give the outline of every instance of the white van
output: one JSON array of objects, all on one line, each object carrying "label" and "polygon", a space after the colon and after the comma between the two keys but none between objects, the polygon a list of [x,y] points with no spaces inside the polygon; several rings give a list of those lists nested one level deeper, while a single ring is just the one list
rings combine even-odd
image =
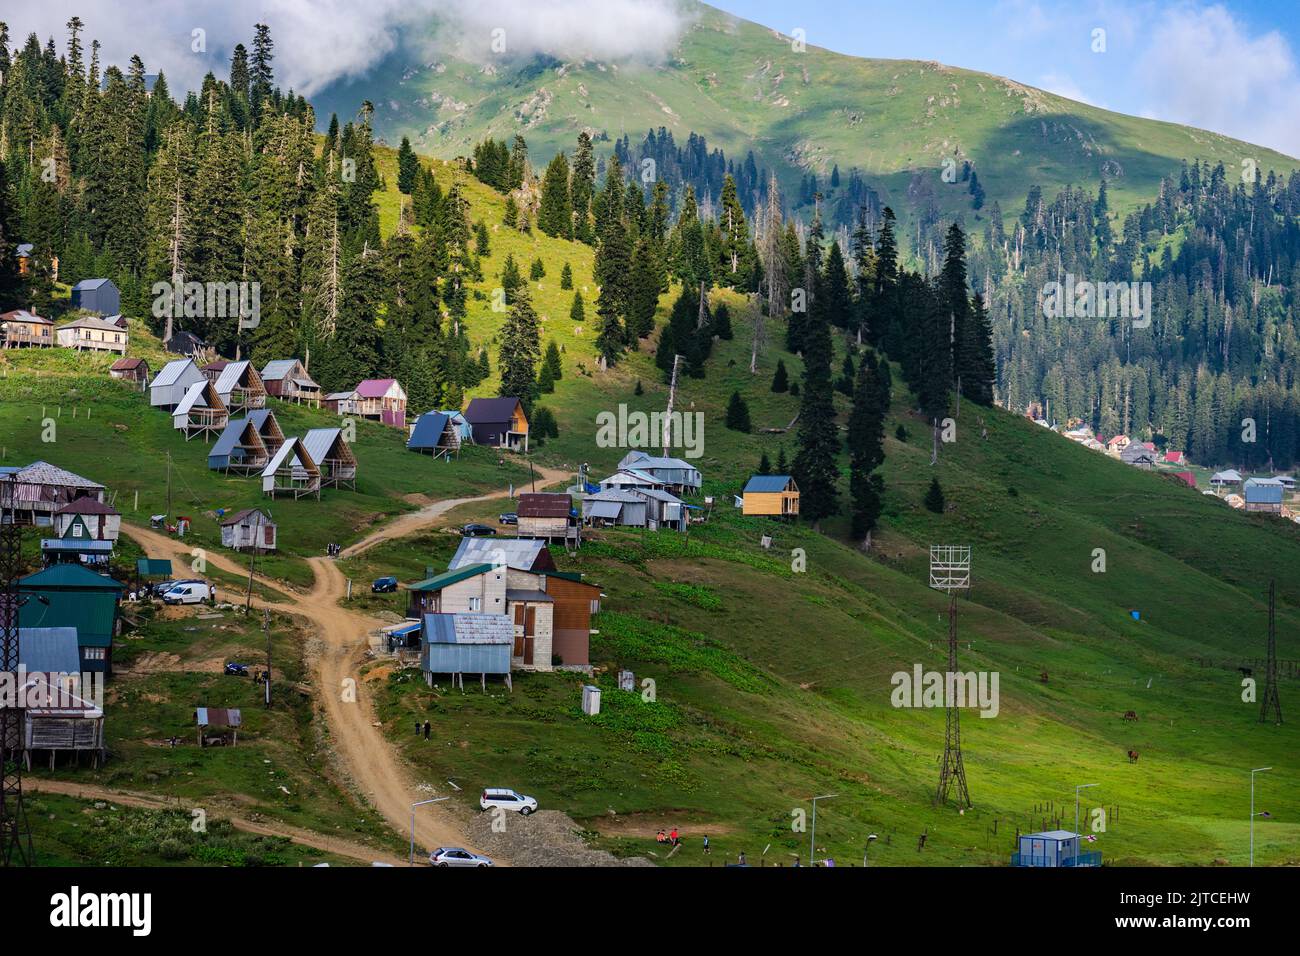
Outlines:
[{"label": "white van", "polygon": [[209,584],[201,582],[184,582],[176,585],[162,595],[162,600],[168,605],[185,604],[198,604],[213,598],[213,590]]}]

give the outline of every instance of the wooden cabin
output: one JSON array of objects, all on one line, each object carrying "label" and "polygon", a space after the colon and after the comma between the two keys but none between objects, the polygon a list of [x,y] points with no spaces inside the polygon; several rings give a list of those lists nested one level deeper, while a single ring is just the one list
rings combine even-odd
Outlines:
[{"label": "wooden cabin", "polygon": [[169,362],[163,367],[149,384],[151,406],[171,410],[177,407],[196,383],[208,381],[193,360],[188,357]]},{"label": "wooden cabin", "polygon": [[321,487],[321,472],[305,448],[302,439],[289,436],[274,454],[261,476],[264,494],[271,498],[284,493],[292,494],[295,499],[314,494],[319,500]]},{"label": "wooden cabin", "polygon": [[251,550],[261,553],[273,551],[277,549],[277,525],[262,509],[244,509],[224,517],[221,523],[221,541],[223,546],[237,550]]},{"label": "wooden cabin", "polygon": [[63,347],[85,351],[103,351],[126,355],[129,334],[114,322],[95,316],[78,319],[58,327],[55,333],[58,344]]},{"label": "wooden cabin", "polygon": [[432,411],[422,414],[412,427],[407,446],[408,450],[429,454],[436,458],[444,456],[449,457],[458,454],[460,447],[460,433],[447,413]]},{"label": "wooden cabin", "polygon": [[267,394],[264,384],[256,368],[247,360],[236,361],[220,360],[204,367],[203,372],[213,384],[218,394],[230,411],[244,411],[265,408]]},{"label": "wooden cabin", "polygon": [[793,477],[786,475],[753,475],[746,484],[742,493],[742,514],[749,515],[788,517],[796,517],[799,512],[799,491]]},{"label": "wooden cabin", "polygon": [[330,393],[324,397],[324,408],[336,415],[357,415],[357,396],[356,389],[348,390]]},{"label": "wooden cabin", "polygon": [[70,302],[73,309],[82,309],[105,316],[118,315],[121,311],[121,299],[119,290],[111,279],[103,278],[81,280],[71,288]]},{"label": "wooden cabin", "polygon": [[252,419],[246,417],[230,421],[210,451],[208,457],[208,469],[229,473],[233,471],[248,474],[262,471],[269,462],[271,454],[256,425]]},{"label": "wooden cabin", "polygon": [[148,363],[142,358],[122,358],[116,361],[110,369],[110,376],[115,379],[132,382],[136,384],[142,391],[146,389],[152,376]]},{"label": "wooden cabin", "polygon": [[495,398],[476,398],[471,400],[464,413],[464,417],[471,427],[475,443],[527,453],[529,424],[521,402],[516,396]]},{"label": "wooden cabin", "polygon": [[64,505],[54,514],[53,525],[56,535],[62,537],[70,531],[75,524],[79,524],[91,539],[115,542],[120,535],[121,515],[113,506],[89,497],[83,497]]},{"label": "wooden cabin", "polygon": [[103,710],[94,700],[96,688],[83,685],[77,627],[72,626],[20,627],[19,632],[19,666],[26,671],[28,684],[40,705],[23,709],[23,737],[27,770],[31,771],[33,755],[41,750],[48,754],[50,770],[54,769],[56,756],[61,753],[73,753],[78,759],[82,752],[90,753],[94,767],[105,755]]},{"label": "wooden cabin", "polygon": [[1275,478],[1251,478],[1244,481],[1243,494],[1246,511],[1281,514],[1285,490],[1282,482]]},{"label": "wooden cabin", "polygon": [[183,430],[187,441],[196,435],[201,435],[207,438],[220,434],[228,426],[230,417],[227,409],[212,383],[205,378],[190,387],[181,401],[172,411],[174,429]]},{"label": "wooden cabin", "polygon": [[503,616],[467,613],[440,613],[425,615],[421,621],[421,669],[429,687],[434,684],[434,675],[450,674],[452,685],[463,689],[463,674],[480,674],[481,685],[485,690],[487,674],[502,675],[507,686],[511,687],[511,652],[513,640],[510,621]]},{"label": "wooden cabin", "polygon": [[356,414],[363,418],[393,427],[406,428],[407,396],[403,388],[394,378],[362,380],[356,387]]},{"label": "wooden cabin", "polygon": [[602,593],[599,586],[582,581],[582,574],[552,571],[543,576],[545,592],[553,599],[552,642],[552,654],[559,659],[560,666],[588,666],[592,615],[599,612]]},{"label": "wooden cabin", "polygon": [[24,310],[15,310],[0,314],[0,330],[3,334],[0,340],[4,348],[43,347],[51,347],[55,344],[54,333],[54,323],[49,319]]},{"label": "wooden cabin", "polygon": [[254,423],[269,454],[273,455],[284,444],[285,436],[279,425],[274,412],[268,409],[261,409],[248,412],[246,417]]},{"label": "wooden cabin", "polygon": [[37,461],[25,467],[15,469],[0,481],[0,499],[14,522],[19,524],[52,525],[56,513],[66,505],[84,498],[103,503],[106,490],[104,486],[44,461]]},{"label": "wooden cabin", "polygon": [[261,371],[260,375],[267,394],[282,400],[319,407],[322,393],[320,386],[310,377],[302,363],[296,359],[270,361]]},{"label": "wooden cabin", "polygon": [[342,430],[338,428],[319,428],[308,431],[303,438],[303,444],[307,452],[319,468],[322,487],[348,487],[355,491],[358,466],[357,460],[343,436]]},{"label": "wooden cabin", "polygon": [[520,495],[516,510],[518,517],[518,536],[522,538],[536,538],[570,540],[578,541],[579,537],[579,526],[571,515],[572,502],[569,495],[561,493],[525,493]]}]

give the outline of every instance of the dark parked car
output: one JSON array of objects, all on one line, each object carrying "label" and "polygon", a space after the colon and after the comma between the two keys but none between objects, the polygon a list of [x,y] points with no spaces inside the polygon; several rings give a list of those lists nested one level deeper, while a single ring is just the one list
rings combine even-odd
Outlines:
[{"label": "dark parked car", "polygon": [[505,525],[517,525],[518,521],[518,517],[517,513],[511,512],[500,514],[499,517],[499,523]]},{"label": "dark parked car", "polygon": [[398,588],[398,583],[396,578],[391,576],[377,578],[372,584],[372,593],[389,593],[396,592]]},{"label": "dark parked car", "polygon": [[497,533],[494,528],[482,524],[473,523],[465,525],[461,530],[463,536],[493,536]]}]

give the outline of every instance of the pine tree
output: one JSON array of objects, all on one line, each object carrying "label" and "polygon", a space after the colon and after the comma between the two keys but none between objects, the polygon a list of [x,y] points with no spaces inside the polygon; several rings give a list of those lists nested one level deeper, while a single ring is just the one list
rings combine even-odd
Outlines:
[{"label": "pine tree", "polygon": [[[805,363],[799,419],[799,449],[794,462],[794,474],[801,493],[800,513],[819,527],[821,519],[838,512],[837,489],[838,469],[835,461],[840,443],[836,424],[831,375],[832,346],[829,327],[818,297],[813,295],[802,336]],[[809,250],[817,248],[811,236]]]},{"label": "pine tree", "polygon": [[560,286],[561,290],[573,290],[573,279],[571,265],[566,261],[563,266],[560,279]]},{"label": "pine tree", "polygon": [[591,208],[595,182],[595,169],[590,135],[584,131],[578,135],[578,144],[575,153],[570,186],[571,204],[574,219],[573,238],[584,243],[592,244],[595,240],[591,216]]},{"label": "pine tree", "polygon": [[532,263],[530,267],[530,281],[538,281],[545,277],[546,273],[544,264],[539,256]]},{"label": "pine tree", "polygon": [[787,392],[789,387],[787,371],[783,360],[779,358],[771,386],[771,391],[779,393]]},{"label": "pine tree", "polygon": [[853,408],[849,418],[847,441],[850,453],[850,477],[849,488],[852,521],[851,536],[860,543],[863,550],[869,550],[871,533],[875,528],[882,509],[883,482],[876,470],[884,460],[883,439],[884,418],[887,411],[888,393],[879,376],[877,360],[872,352],[866,351],[859,364],[853,397]]},{"label": "pine tree", "polygon": [[544,366],[549,373],[552,381],[559,381],[563,376],[563,370],[560,352],[554,339],[552,339],[548,344],[543,361]]},{"label": "pine tree", "polygon": [[548,165],[542,181],[540,206],[537,219],[538,229],[549,236],[569,239],[573,238],[573,207],[569,183],[570,171],[567,158],[562,152],[557,154]]},{"label": "pine tree", "polygon": [[771,474],[771,463],[765,450],[761,456],[757,469],[757,474],[762,475],[767,475]]},{"label": "pine tree", "polygon": [[723,302],[718,304],[714,312],[711,323],[712,331],[720,340],[727,341],[732,340],[734,335],[730,318],[730,311],[727,303]]},{"label": "pine tree", "polygon": [[399,191],[408,195],[412,194],[415,187],[420,167],[420,162],[413,150],[408,137],[403,136],[397,154],[398,173],[397,178],[397,183]]},{"label": "pine tree", "polygon": [[933,478],[924,498],[924,505],[928,511],[938,514],[943,514],[946,507],[945,497],[937,476]]},{"label": "pine tree", "polygon": [[526,289],[521,288],[515,294],[512,306],[502,329],[500,350],[498,360],[501,381],[500,396],[519,398],[526,406],[530,406],[536,395],[535,371],[540,354],[538,322],[530,297]]},{"label": "pine tree", "polygon": [[963,390],[968,398],[977,404],[988,406],[993,405],[996,370],[992,341],[992,333],[988,312],[981,295],[977,292],[971,299],[971,313],[968,321],[967,370],[962,379]]},{"label": "pine tree", "polygon": [[583,298],[580,291],[575,291],[570,311],[570,318],[575,324],[580,325],[584,323],[585,319],[585,310]]},{"label": "pine tree", "polygon": [[746,433],[751,431],[751,422],[748,407],[738,390],[733,392],[728,403],[725,420],[725,426],[729,429]]},{"label": "pine tree", "polygon": [[629,296],[627,312],[627,330],[629,338],[634,341],[647,336],[653,332],[660,291],[655,249],[648,240],[643,239],[637,245],[633,255],[632,272],[629,282]]}]

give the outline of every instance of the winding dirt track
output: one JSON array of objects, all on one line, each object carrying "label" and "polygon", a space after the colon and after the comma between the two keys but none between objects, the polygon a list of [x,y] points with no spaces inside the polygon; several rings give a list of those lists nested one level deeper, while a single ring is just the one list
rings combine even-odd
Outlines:
[{"label": "winding dirt track", "polygon": [[[311,592],[303,593],[257,575],[254,581],[284,597],[284,601],[257,603],[309,620],[320,643],[319,653],[309,655],[314,671],[314,687],[336,757],[354,785],[399,834],[409,835],[411,804],[429,796],[416,788],[416,781],[385,739],[374,714],[373,701],[358,674],[367,646],[367,636],[385,623],[339,606],[346,593],[346,580],[333,560],[323,557],[307,559],[316,577]],[[442,501],[399,517],[341,552],[343,557],[354,557],[382,542],[408,536],[438,526],[447,513],[460,505],[505,497],[506,488],[486,495]],[[452,816],[435,805],[420,808],[416,817],[416,843],[426,848],[455,844],[479,852]],[[188,566],[191,556],[188,544],[164,534],[123,522],[122,531],[137,541],[149,556],[169,558]],[[217,569],[246,577],[247,569],[219,552],[208,552],[205,559]],[[570,477],[570,471],[538,468],[538,487]],[[262,832],[293,838],[293,829],[270,822],[256,824]],[[497,858],[498,865],[510,862]]]}]

